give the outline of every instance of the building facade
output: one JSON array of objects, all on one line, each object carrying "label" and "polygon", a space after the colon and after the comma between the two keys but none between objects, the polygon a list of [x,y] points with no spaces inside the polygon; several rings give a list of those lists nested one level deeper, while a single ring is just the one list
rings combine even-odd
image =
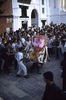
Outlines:
[{"label": "building facade", "polygon": [[[13,0],[12,2],[13,16],[14,16],[13,21],[13,27],[15,31],[17,27],[18,29],[19,26],[24,28],[33,27],[33,26],[38,27],[42,27],[43,24],[45,24],[46,19],[47,21],[46,16],[46,0],[29,0],[30,1],[28,3],[26,2],[27,3],[23,2],[24,0],[22,0],[22,3],[21,0]],[[26,0],[27,2],[28,0]]]},{"label": "building facade", "polygon": [[[57,24],[64,23],[66,23],[66,0],[0,0],[0,5],[1,3],[0,10],[0,23],[1,23],[0,27],[1,31],[5,31],[6,28],[12,27],[14,31],[15,31],[22,27],[25,29],[29,29],[27,28],[32,27],[34,26],[37,27],[41,27],[45,25],[45,24],[49,24],[48,25],[52,22],[51,21]],[[4,11],[4,7],[5,5],[5,9]],[[3,11],[4,13],[1,12]]]},{"label": "building facade", "polygon": [[49,4],[45,6],[49,8],[46,8],[47,10],[48,11],[46,17],[47,15],[47,24],[48,24],[52,21],[57,24],[64,23],[66,23],[66,0],[47,0],[47,4]]}]

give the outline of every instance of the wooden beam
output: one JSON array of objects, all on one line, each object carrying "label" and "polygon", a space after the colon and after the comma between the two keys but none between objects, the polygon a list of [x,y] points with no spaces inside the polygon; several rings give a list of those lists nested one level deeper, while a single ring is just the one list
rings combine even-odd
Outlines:
[{"label": "wooden beam", "polygon": [[18,0],[18,2],[23,3],[30,4],[31,0]]}]

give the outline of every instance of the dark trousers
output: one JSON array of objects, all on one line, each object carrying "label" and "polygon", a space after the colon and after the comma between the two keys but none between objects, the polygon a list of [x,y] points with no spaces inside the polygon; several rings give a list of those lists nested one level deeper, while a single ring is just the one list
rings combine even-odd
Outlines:
[{"label": "dark trousers", "polygon": [[63,80],[63,85],[62,90],[65,91],[66,91],[66,77],[64,77]]},{"label": "dark trousers", "polygon": [[38,73],[39,73],[39,69],[38,62],[34,62],[31,67],[31,71],[32,73],[35,69],[37,72]]},{"label": "dark trousers", "polygon": [[52,55],[52,48],[48,48],[48,53],[50,58]]},{"label": "dark trousers", "polygon": [[13,62],[14,60],[14,68],[17,69],[18,64],[16,59],[15,56]]},{"label": "dark trousers", "polygon": [[2,60],[0,57],[0,71],[1,73],[1,68]]},{"label": "dark trousers", "polygon": [[55,50],[56,56],[56,58],[59,59],[59,51],[60,49],[56,47],[56,52]]},{"label": "dark trousers", "polygon": [[14,57],[9,55],[7,55],[5,60],[4,67],[3,65],[4,73],[5,71],[8,75],[9,74],[11,69],[12,63],[14,59]]}]

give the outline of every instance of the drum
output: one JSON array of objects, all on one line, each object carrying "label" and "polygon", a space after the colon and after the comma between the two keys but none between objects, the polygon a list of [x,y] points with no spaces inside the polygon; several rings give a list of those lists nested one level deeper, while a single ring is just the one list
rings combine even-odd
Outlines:
[{"label": "drum", "polygon": [[39,48],[34,48],[34,51],[30,51],[29,53],[30,57],[30,60],[37,61],[38,61],[39,53],[40,52]]},{"label": "drum", "polygon": [[34,60],[34,62],[36,58],[35,53],[36,55],[35,51],[31,51],[29,52],[30,60]]}]

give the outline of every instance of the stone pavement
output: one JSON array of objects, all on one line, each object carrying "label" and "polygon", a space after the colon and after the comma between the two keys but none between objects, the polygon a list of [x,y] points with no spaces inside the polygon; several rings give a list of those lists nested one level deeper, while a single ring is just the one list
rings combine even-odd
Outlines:
[{"label": "stone pavement", "polygon": [[[43,94],[45,89],[45,84],[43,80],[43,74],[44,72],[49,70],[53,72],[55,77],[54,78],[55,82],[58,86],[62,87],[61,71],[60,66],[60,62],[59,60],[51,59],[51,61],[46,63],[46,64],[42,66],[40,70],[41,72],[41,74],[34,73],[30,73],[29,70],[30,65],[28,61],[28,63],[26,63],[26,65],[28,69],[28,73],[30,77],[31,78],[26,79],[23,77],[15,77],[16,75],[16,70],[13,69],[12,71],[12,75],[9,76],[5,74],[0,74],[0,97],[1,97],[5,100],[41,100]],[[23,75],[23,72],[22,73]]]}]

